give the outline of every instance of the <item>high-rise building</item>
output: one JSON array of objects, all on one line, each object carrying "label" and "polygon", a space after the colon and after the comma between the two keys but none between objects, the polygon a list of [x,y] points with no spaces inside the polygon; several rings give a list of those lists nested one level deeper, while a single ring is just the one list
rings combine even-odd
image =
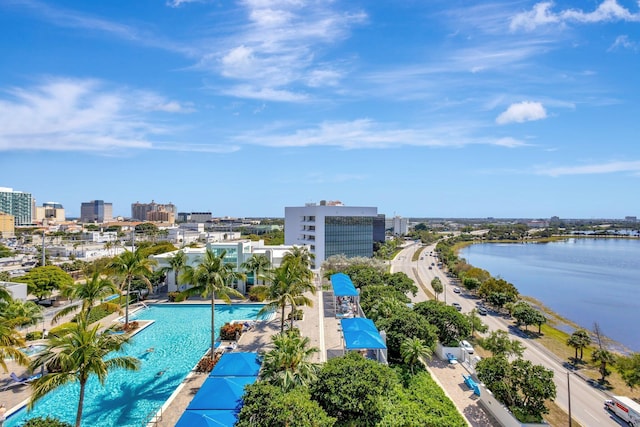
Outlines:
[{"label": "high-rise building", "polygon": [[177,213],[176,206],[171,203],[167,204],[160,204],[153,201],[150,203],[142,203],[136,202],[131,205],[131,216],[132,220],[145,221],[152,221],[175,222],[175,217]]},{"label": "high-rise building", "polygon": [[81,205],[81,211],[80,222],[94,222],[101,223],[108,222],[113,220],[113,212],[112,203],[106,203],[102,200],[93,200],[89,202],[83,202]]},{"label": "high-rise building", "polygon": [[190,222],[207,222],[212,220],[212,213],[210,212],[191,212],[190,217]]},{"label": "high-rise building", "polygon": [[6,213],[0,212],[0,237],[6,238],[15,236],[15,221],[14,216]]},{"label": "high-rise building", "polygon": [[40,207],[36,207],[35,216],[35,220],[39,222],[46,220],[53,220],[57,222],[65,222],[65,213],[64,208],[61,203],[55,202],[46,202]]},{"label": "high-rise building", "polygon": [[30,225],[33,223],[33,211],[34,199],[30,193],[15,191],[12,188],[0,187],[0,212],[1,212],[14,216],[15,226]]},{"label": "high-rise building", "polygon": [[391,230],[392,234],[397,235],[404,235],[408,233],[408,219],[399,216],[395,216],[386,220],[386,229]]},{"label": "high-rise building", "polygon": [[343,254],[349,257],[372,257],[373,251],[374,235],[379,241],[384,241],[384,216],[378,216],[376,207],[356,207],[344,206],[341,202],[331,201],[321,201],[320,204],[309,203],[302,207],[285,207],[285,245],[307,245],[315,256],[315,263],[314,268],[319,268],[324,260],[333,255]]}]

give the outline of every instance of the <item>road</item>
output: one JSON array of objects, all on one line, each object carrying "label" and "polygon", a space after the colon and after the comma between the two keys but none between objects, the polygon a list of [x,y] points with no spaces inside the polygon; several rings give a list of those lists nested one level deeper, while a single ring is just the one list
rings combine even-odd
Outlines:
[{"label": "road", "polygon": [[[554,371],[554,380],[557,391],[556,404],[568,412],[568,383],[570,382],[572,416],[585,427],[598,426],[618,426],[623,425],[604,409],[603,403],[607,396],[567,369],[562,364],[566,361],[561,360],[533,340],[516,335],[517,331],[508,327],[512,324],[496,313],[489,312],[489,315],[482,317],[484,322],[488,326],[490,331],[501,329],[510,333],[512,339],[516,339],[522,342],[526,348],[523,357],[535,364],[542,365]],[[391,272],[403,272],[418,283],[422,283],[432,294],[431,281],[434,277],[439,277],[444,286],[444,293],[438,297],[448,303],[457,302],[462,306],[462,312],[469,312],[475,307],[478,300],[463,291],[459,294],[452,292],[455,286],[438,266],[438,260],[429,253],[434,251],[435,245],[425,247],[418,261],[412,261],[413,255],[421,246],[415,243],[403,249],[391,263]],[[421,289],[413,300],[417,302],[428,300],[427,295]]]}]

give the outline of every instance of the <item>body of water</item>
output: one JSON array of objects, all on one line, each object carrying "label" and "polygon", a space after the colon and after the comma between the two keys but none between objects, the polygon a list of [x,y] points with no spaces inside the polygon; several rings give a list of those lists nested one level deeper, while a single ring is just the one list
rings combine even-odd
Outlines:
[{"label": "body of water", "polygon": [[586,329],[592,330],[595,322],[599,323],[602,333],[634,351],[640,351],[640,245],[640,241],[635,239],[601,239],[581,238],[549,243],[502,244],[475,244],[461,250],[459,256],[474,266],[487,270],[495,277],[500,277],[515,285],[521,294],[536,298],[558,314],[580,325]]},{"label": "body of water", "polygon": [[[137,371],[117,370],[110,372],[104,385],[100,384],[96,377],[92,376],[87,383],[82,420],[82,426],[101,427],[136,427],[145,426],[149,416],[157,411],[189,373],[210,346],[210,334],[211,306],[195,304],[165,304],[152,306],[135,314],[131,319],[144,320],[155,320],[153,324],[134,336],[118,355],[134,356],[141,361],[141,368]],[[5,423],[4,427],[16,427],[29,418],[51,415],[74,425],[79,393],[79,384],[72,383],[60,387],[39,400],[31,411],[22,410],[10,417]],[[216,304],[215,320],[217,332],[224,323],[234,320],[256,319],[259,311],[264,305],[236,305]]]}]

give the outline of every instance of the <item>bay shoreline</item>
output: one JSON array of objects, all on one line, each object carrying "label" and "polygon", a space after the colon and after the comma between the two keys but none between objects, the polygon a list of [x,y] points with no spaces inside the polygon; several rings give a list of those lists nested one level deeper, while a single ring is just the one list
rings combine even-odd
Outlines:
[{"label": "bay shoreline", "polygon": [[[550,308],[540,300],[535,297],[527,295],[519,294],[519,298],[530,303],[537,309],[543,312],[547,318],[548,326],[559,331],[570,334],[579,329],[583,329],[593,334],[592,326],[581,325],[576,322],[564,317]],[[531,239],[516,241],[511,240],[473,241],[460,242],[456,243],[453,249],[456,256],[460,259],[459,253],[462,249],[475,244],[491,244],[495,243],[500,244],[525,244],[529,243],[534,244],[557,242],[574,238],[607,239],[638,239],[638,237],[628,236],[610,236],[569,235],[565,236],[554,236],[549,238]],[[605,335],[601,335],[601,338],[608,349],[617,353],[627,356],[634,353],[628,346]],[[513,283],[514,287],[518,288],[517,284]],[[474,267],[481,268],[470,263]],[[494,277],[490,271],[488,272]]]}]

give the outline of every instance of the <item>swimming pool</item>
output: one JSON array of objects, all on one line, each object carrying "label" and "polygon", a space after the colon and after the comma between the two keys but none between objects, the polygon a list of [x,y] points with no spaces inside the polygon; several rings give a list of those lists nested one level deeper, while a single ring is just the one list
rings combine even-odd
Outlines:
[{"label": "swimming pool", "polygon": [[[209,304],[195,305],[162,304],[154,305],[131,316],[131,319],[156,321],[133,338],[121,354],[138,357],[142,363],[139,371],[111,371],[103,387],[93,375],[87,384],[83,412],[82,425],[96,427],[131,426],[141,427],[149,416],[161,407],[210,346],[210,334],[211,308]],[[79,387],[77,383],[61,387],[41,399],[30,413],[23,409],[7,419],[4,427],[16,427],[29,418],[51,415],[73,424],[76,416]],[[250,304],[232,305],[216,304],[215,320],[217,332],[223,324],[232,320],[255,319],[262,306]]]},{"label": "swimming pool", "polygon": [[46,347],[45,345],[41,344],[37,344],[35,345],[31,345],[27,347],[20,348],[19,350],[29,357],[34,356],[39,353],[43,351]]}]

